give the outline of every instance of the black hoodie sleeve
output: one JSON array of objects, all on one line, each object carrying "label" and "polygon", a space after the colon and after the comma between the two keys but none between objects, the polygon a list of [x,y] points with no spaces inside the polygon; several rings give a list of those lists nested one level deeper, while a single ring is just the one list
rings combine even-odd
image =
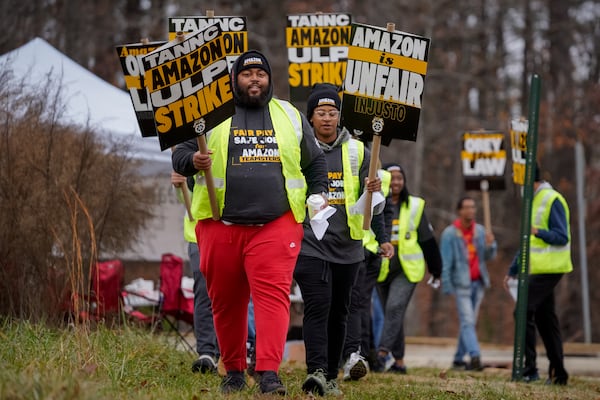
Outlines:
[{"label": "black hoodie sleeve", "polygon": [[390,240],[388,232],[386,228],[385,221],[384,212],[377,214],[372,216],[371,224],[371,228],[375,234],[376,239],[379,244],[389,242]]},{"label": "black hoodie sleeve", "polygon": [[[439,247],[432,231],[431,226],[424,212],[423,213],[418,230],[419,237],[418,241],[423,252],[427,267],[431,275],[436,279],[440,278],[442,270],[442,262]],[[420,232],[425,232],[429,232],[423,235]]]},{"label": "black hoodie sleeve", "polygon": [[327,193],[328,189],[328,170],[326,158],[322,150],[318,145],[311,127],[305,116],[301,112],[302,120],[303,137],[300,144],[301,148],[301,168],[307,183],[307,195],[324,192]]},{"label": "black hoodie sleeve", "polygon": [[181,175],[186,176],[192,176],[198,172],[193,165],[193,157],[194,153],[198,151],[197,139],[192,139],[178,144],[172,154],[172,164],[173,170]]}]

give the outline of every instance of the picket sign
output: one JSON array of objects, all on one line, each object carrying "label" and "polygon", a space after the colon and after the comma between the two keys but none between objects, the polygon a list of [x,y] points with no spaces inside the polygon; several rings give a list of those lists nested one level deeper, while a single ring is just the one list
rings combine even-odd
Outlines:
[{"label": "picket sign", "polygon": [[[209,168],[203,171],[205,179],[212,215],[212,220],[220,220],[218,203],[217,202],[214,181],[211,168]],[[201,154],[208,154],[208,150],[205,133],[197,136],[197,143]],[[179,41],[183,41],[186,35],[182,32],[177,32],[177,36],[176,36]],[[189,203],[189,195],[186,190],[183,190],[184,198],[184,202],[187,194]],[[188,218],[193,221],[190,208],[188,210]]]},{"label": "picket sign", "polygon": [[[377,174],[377,170],[380,151],[381,141],[381,135],[373,131],[373,141],[371,150],[371,154],[368,177],[370,183],[376,178]],[[363,226],[363,230],[369,230],[370,228],[372,216],[371,211],[372,193],[368,191],[366,193],[366,200],[364,213]],[[395,29],[395,23],[387,23],[386,27],[388,32],[393,32]]]},{"label": "picket sign", "polygon": [[[187,185],[177,186],[174,185],[175,188],[181,191],[188,218],[191,222],[193,219],[191,211],[191,202],[187,188]],[[143,38],[139,41],[145,45],[149,44],[149,42],[148,38]],[[173,152],[175,148],[173,145],[171,148],[171,152]]]},{"label": "picket sign", "polygon": [[[211,168],[204,171],[208,193],[212,214],[212,220],[219,220],[219,208],[217,202],[213,178]],[[205,134],[201,134],[197,139],[199,149],[202,154],[208,154],[208,151]],[[214,17],[214,10],[206,10],[206,17]]]}]

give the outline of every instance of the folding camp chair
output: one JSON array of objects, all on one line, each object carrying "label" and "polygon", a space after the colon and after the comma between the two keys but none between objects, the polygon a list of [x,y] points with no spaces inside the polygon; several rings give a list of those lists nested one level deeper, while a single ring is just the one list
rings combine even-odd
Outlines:
[{"label": "folding camp chair", "polygon": [[[124,304],[124,293],[122,290],[122,286],[124,274],[124,267],[120,260],[116,259],[103,262],[98,262],[93,265],[89,274],[90,286],[89,293],[84,295],[78,294],[72,296],[70,315],[78,314],[79,321],[92,321],[96,322],[103,321],[120,321],[123,316],[127,317],[131,320],[146,325],[154,323],[155,319],[153,316],[148,316]],[[80,307],[75,307],[75,301],[80,303]]]},{"label": "folding camp chair", "polygon": [[183,269],[183,259],[170,253],[166,253],[162,255],[160,267],[160,284],[159,289],[161,293],[160,309],[159,310],[161,321],[168,325],[175,333],[183,344],[193,352],[195,351],[180,330],[180,322],[184,322],[190,327],[187,333],[193,332],[193,327],[194,303],[193,294],[186,296],[182,287]]},{"label": "folding camp chair", "polygon": [[83,299],[82,306],[79,311],[79,319],[83,321],[88,320],[97,321],[120,317],[122,301],[121,296],[121,285],[123,280],[124,270],[121,260],[112,260],[108,261],[95,263],[91,268],[89,277],[90,281],[90,289],[89,294],[77,297]]},{"label": "folding camp chair", "polygon": [[136,322],[143,326],[147,325],[154,328],[159,319],[158,308],[159,310],[161,296],[159,291],[154,289],[154,281],[141,278],[138,278],[123,287],[122,293],[123,303],[123,310],[130,318],[132,322]]}]

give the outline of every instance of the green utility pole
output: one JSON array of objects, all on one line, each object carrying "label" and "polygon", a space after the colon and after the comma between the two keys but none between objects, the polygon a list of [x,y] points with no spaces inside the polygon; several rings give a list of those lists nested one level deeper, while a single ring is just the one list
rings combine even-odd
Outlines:
[{"label": "green utility pole", "polygon": [[530,239],[534,173],[536,161],[540,96],[541,83],[539,75],[534,74],[531,80],[527,140],[526,161],[521,216],[520,249],[518,264],[519,268],[518,275],[518,292],[515,316],[515,329],[512,380],[520,382],[523,378],[527,303],[528,295]]}]

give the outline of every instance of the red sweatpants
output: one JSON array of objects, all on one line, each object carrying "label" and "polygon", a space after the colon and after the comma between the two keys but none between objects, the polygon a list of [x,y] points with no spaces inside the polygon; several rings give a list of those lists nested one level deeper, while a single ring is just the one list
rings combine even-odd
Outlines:
[{"label": "red sweatpants", "polygon": [[293,273],[303,237],[303,226],[296,222],[292,213],[288,212],[274,221],[262,226],[226,225],[222,222],[209,219],[199,221],[195,229],[201,254],[200,268],[206,280],[208,292],[212,305],[214,324],[223,363],[227,371],[242,371],[246,369],[247,316],[250,293],[254,304],[256,335],[256,371],[278,370],[282,360],[289,323],[289,295]]}]

